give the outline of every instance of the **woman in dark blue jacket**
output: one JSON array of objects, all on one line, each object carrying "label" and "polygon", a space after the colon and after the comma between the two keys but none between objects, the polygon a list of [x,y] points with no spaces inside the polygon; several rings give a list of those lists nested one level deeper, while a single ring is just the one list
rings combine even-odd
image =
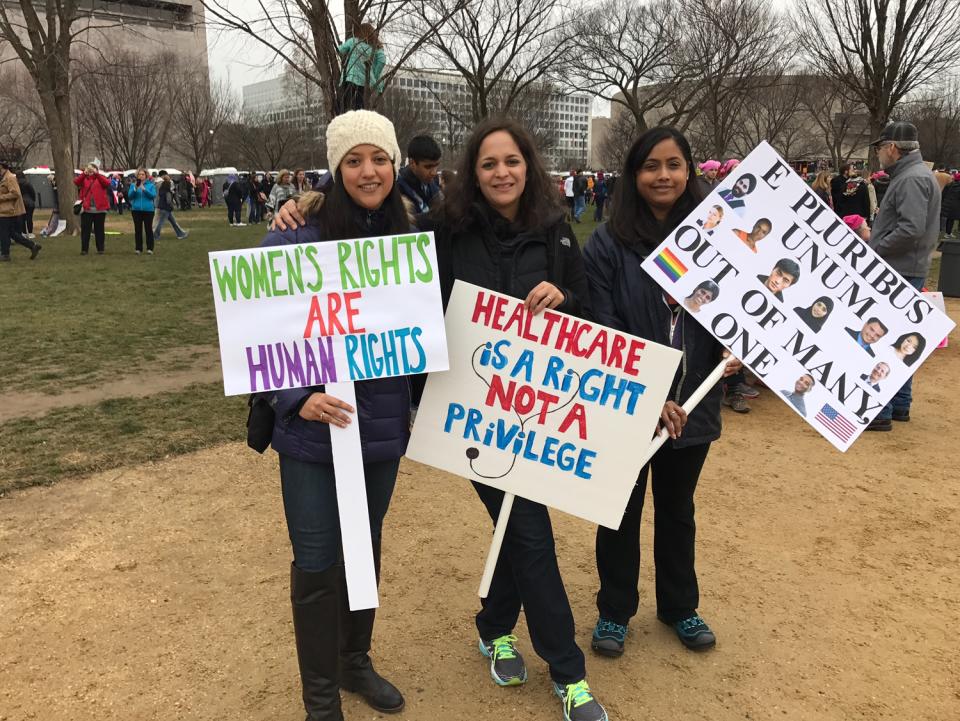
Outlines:
[{"label": "woman in dark blue jacket", "polygon": [[[684,354],[660,419],[671,438],[641,471],[618,531],[598,527],[596,549],[600,586],[597,598],[599,616],[591,646],[600,655],[621,656],[629,620],[637,612],[639,603],[639,528],[648,472],[652,465],[655,509],[654,532],[657,616],[673,628],[688,648],[705,649],[715,645],[715,636],[697,612],[699,597],[694,562],[695,531],[693,494],[711,442],[720,437],[720,385],[715,386],[687,418],[681,407],[728,352],[641,268],[641,263],[702,200],[702,191],[696,179],[690,147],[684,136],[673,128],[659,127],[645,132],[631,147],[616,191],[610,221],[594,232],[584,250],[593,316],[601,324],[681,350]],[[741,364],[731,359],[726,374],[732,374]]]},{"label": "woman in dark blue jacket", "polygon": [[[360,693],[375,710],[389,713],[402,711],[404,700],[398,689],[375,672],[369,657],[375,610],[348,611],[329,424],[341,427],[359,421],[375,565],[379,576],[382,525],[394,488],[400,460],[408,441],[410,401],[407,378],[397,377],[355,383],[357,409],[326,393],[323,386],[279,391],[268,398],[276,414],[272,444],[279,454],[283,501],[294,557],[291,569],[291,594],[295,634],[307,721],[341,721],[340,687]],[[368,110],[339,115],[327,127],[328,167],[335,170],[335,183],[326,197],[318,193],[304,199],[306,226],[267,234],[263,245],[278,245],[407,233],[412,225],[395,182],[400,153],[390,120]]]}]

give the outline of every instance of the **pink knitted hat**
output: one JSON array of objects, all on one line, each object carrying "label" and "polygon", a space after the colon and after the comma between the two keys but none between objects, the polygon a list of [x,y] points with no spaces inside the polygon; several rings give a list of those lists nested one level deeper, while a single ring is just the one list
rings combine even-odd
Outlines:
[{"label": "pink knitted hat", "polygon": [[706,172],[715,170],[719,170],[721,166],[720,162],[710,159],[699,164],[700,171]]},{"label": "pink knitted hat", "polygon": [[848,226],[851,230],[856,231],[863,225],[866,219],[862,216],[858,215],[848,215],[841,218]]}]

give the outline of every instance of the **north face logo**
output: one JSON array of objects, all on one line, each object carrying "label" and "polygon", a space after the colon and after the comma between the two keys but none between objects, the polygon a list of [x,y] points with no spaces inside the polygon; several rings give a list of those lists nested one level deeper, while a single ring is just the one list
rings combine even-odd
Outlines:
[{"label": "north face logo", "polygon": [[561,245],[565,246],[566,247],[571,247],[571,240],[565,237],[561,237],[560,240]]}]

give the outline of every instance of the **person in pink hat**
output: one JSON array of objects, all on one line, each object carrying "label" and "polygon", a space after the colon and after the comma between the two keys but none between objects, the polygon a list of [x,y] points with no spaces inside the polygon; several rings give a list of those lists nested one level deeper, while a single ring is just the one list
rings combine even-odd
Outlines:
[{"label": "person in pink hat", "polygon": [[859,215],[847,215],[842,218],[843,222],[864,241],[869,241],[871,233],[871,230],[869,225],[864,217]]},{"label": "person in pink hat", "polygon": [[712,191],[719,181],[718,175],[721,165],[717,160],[709,159],[698,165],[702,174],[699,178],[705,195]]}]

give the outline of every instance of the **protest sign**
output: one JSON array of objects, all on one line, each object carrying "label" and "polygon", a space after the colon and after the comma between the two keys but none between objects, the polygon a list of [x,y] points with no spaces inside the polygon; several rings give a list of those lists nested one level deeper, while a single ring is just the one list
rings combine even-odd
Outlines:
[{"label": "protest sign", "polygon": [[448,366],[433,233],[413,233],[401,236],[266,247],[209,253],[226,395],[231,395],[444,370]]},{"label": "protest sign", "polygon": [[446,313],[450,371],[429,376],[407,452],[407,457],[612,528],[618,527],[642,464],[643,452],[650,443],[681,356],[679,351],[551,310],[532,317],[519,300],[457,280]]},{"label": "protest sign", "polygon": [[[447,369],[446,344],[433,234],[413,233],[399,236],[266,247],[209,253],[209,260],[218,325],[225,394],[263,393],[324,384],[326,392],[356,408],[353,382]],[[356,610],[378,606],[358,422],[343,429],[330,425],[341,533],[350,609]]]},{"label": "protest sign", "polygon": [[846,450],[954,325],[849,229],[767,143],[760,144],[642,264],[645,270],[777,395],[836,448]]}]

